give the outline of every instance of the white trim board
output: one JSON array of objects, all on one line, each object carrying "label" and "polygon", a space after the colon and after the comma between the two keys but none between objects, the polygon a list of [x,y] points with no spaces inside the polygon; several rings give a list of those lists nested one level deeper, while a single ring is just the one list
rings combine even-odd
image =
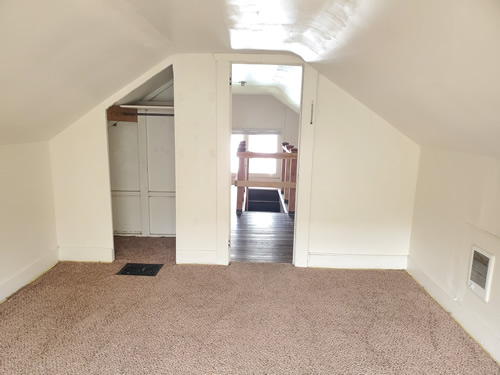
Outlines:
[{"label": "white trim board", "polygon": [[139,232],[135,233],[136,232],[114,232],[114,236],[119,237],[132,237],[153,238],[175,238],[177,234],[155,234],[143,235]]},{"label": "white trim board", "polygon": [[141,215],[141,233],[146,236],[150,234],[150,213],[149,190],[148,161],[147,131],[147,121],[146,117],[139,116],[137,124],[138,138],[139,166],[140,179]]},{"label": "white trim board", "polygon": [[352,254],[340,254],[318,253],[309,253],[308,258],[308,267],[327,268],[360,269],[407,269],[407,255],[374,255]]},{"label": "white trim board", "polygon": [[230,250],[229,246],[230,238],[230,226],[231,221],[230,217],[231,205],[231,180],[230,167],[230,137],[232,125],[231,115],[232,107],[232,100],[231,89],[228,83],[228,79],[231,74],[231,65],[229,61],[216,61],[216,93],[217,97],[216,118],[217,123],[216,128],[216,161],[216,172],[217,176],[216,183],[217,198],[216,205],[216,264],[228,265],[230,260]]},{"label": "white trim board", "polygon": [[59,260],[64,261],[91,262],[104,262],[109,263],[114,261],[114,249],[110,248],[102,248],[80,247],[65,247],[59,246]]},{"label": "white trim board", "polygon": [[314,162],[315,124],[316,115],[314,103],[317,103],[317,90],[319,74],[316,70],[305,64],[303,70],[302,102],[299,129],[299,149],[301,150],[298,156],[297,167],[297,179],[296,202],[295,225],[293,256],[293,264],[297,267],[308,267],[309,238],[310,236],[311,204],[312,185],[314,177],[312,173]]},{"label": "white trim board", "polygon": [[176,250],[176,264],[211,264],[215,265],[217,261],[217,250]]},{"label": "white trim board", "polygon": [[472,313],[466,310],[460,302],[458,298],[456,298],[436,280],[422,269],[416,261],[409,256],[408,259],[408,272],[416,281],[422,285],[429,295],[433,297],[447,312],[451,313],[452,317],[500,364],[500,337],[494,334],[494,330],[480,320]]},{"label": "white trim board", "polygon": [[0,302],[1,302],[26,285],[27,285],[36,279],[55,265],[58,261],[58,255],[56,250],[50,252],[24,268],[14,276],[5,282],[0,287]]}]

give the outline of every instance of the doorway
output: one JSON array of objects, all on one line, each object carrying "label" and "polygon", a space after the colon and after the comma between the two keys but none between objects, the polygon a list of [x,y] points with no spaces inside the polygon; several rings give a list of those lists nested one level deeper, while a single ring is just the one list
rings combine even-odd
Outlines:
[{"label": "doorway", "polygon": [[[231,171],[233,185],[231,189],[231,222],[230,257],[231,261],[293,263],[294,212],[289,212],[288,201],[285,197],[285,190],[279,185],[284,181],[285,159],[269,157],[269,155],[281,156],[284,152],[282,146],[284,142],[297,146],[299,138],[300,110],[302,87],[302,66],[288,65],[242,64],[232,64],[232,124],[231,147]],[[243,165],[246,182],[251,185],[243,189],[234,186],[237,180],[241,180],[241,159],[237,157],[238,149],[242,150],[242,144],[245,150],[253,154],[252,159],[246,159]],[[242,208],[238,207],[238,189],[242,192],[244,203]],[[264,154],[268,155],[265,157],[253,157]]]},{"label": "doorway", "polygon": [[173,69],[169,68],[153,78],[108,109],[108,138],[115,252],[115,259],[136,262],[148,262],[165,263],[175,256],[176,211],[175,158],[175,130],[173,92]]}]

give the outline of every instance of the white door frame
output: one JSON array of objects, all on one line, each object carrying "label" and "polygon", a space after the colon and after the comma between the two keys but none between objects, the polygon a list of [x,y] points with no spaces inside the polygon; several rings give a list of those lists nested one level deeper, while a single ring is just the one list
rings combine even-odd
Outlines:
[{"label": "white door frame", "polygon": [[313,159],[314,132],[316,92],[318,76],[317,71],[304,62],[299,57],[290,55],[266,55],[226,54],[215,54],[217,66],[217,221],[217,264],[229,264],[230,258],[230,250],[229,245],[230,233],[230,136],[232,132],[231,119],[231,93],[230,88],[231,64],[236,63],[245,63],[283,65],[303,65],[303,78],[299,133],[299,147],[300,151],[298,160],[296,209],[293,254],[293,265],[300,267],[307,267],[308,259],[311,182]]}]

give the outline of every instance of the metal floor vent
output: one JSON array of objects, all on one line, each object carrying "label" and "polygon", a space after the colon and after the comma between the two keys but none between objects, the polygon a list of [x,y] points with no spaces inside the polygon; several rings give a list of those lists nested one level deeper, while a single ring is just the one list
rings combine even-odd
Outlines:
[{"label": "metal floor vent", "polygon": [[149,264],[131,263],[127,263],[116,275],[122,275],[145,276],[156,276],[160,269],[162,268],[163,264]]}]

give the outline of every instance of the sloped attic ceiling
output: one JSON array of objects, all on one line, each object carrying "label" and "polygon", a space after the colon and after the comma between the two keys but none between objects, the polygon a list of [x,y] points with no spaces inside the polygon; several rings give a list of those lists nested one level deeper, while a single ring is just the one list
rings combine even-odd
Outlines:
[{"label": "sloped attic ceiling", "polygon": [[229,33],[225,25],[225,9],[223,1],[197,1],[194,7],[192,2],[143,0],[139,1],[115,0],[49,0],[40,2],[27,0],[5,0],[0,2],[0,44],[2,48],[0,63],[0,144],[18,143],[49,139],[124,86],[167,57],[175,53],[194,52],[230,51]]},{"label": "sloped attic ceiling", "polygon": [[34,2],[25,0],[5,0],[0,3],[0,40],[3,46],[0,73],[2,111],[0,115],[0,143],[4,144],[49,139],[93,107],[170,54],[188,52],[229,52],[239,49],[288,51],[299,55],[344,89],[419,143],[500,157],[500,71],[500,2],[496,0],[288,0],[217,0],[205,1],[165,0],[79,0]]},{"label": "sloped attic ceiling", "polygon": [[143,104],[154,101],[159,104],[173,104],[174,100],[174,96],[173,87],[174,83],[173,68],[171,65],[155,75],[124,97],[114,104],[120,105],[125,104]]},{"label": "sloped attic ceiling", "polygon": [[232,94],[241,95],[270,95],[292,110],[298,113],[300,109],[301,99],[302,77],[302,66],[254,64],[235,64],[232,64],[232,71],[231,75],[232,81]]}]

